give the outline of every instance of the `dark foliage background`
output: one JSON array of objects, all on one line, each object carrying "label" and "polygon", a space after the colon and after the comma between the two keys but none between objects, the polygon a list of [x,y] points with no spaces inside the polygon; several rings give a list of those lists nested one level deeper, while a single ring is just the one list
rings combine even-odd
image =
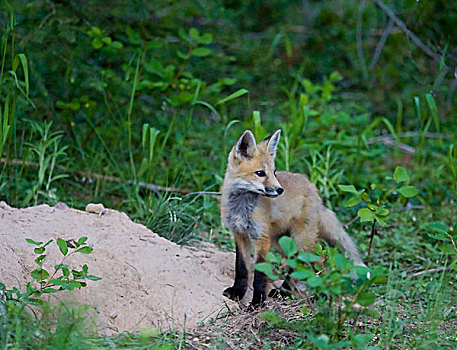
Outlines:
[{"label": "dark foliage background", "polygon": [[[328,207],[334,208],[343,222],[353,222],[349,229],[364,252],[368,250],[372,226],[354,219],[364,203],[350,206],[350,194],[341,190],[339,184],[353,184],[358,189],[367,189],[372,205],[389,207],[389,223],[374,236],[371,262],[390,267],[394,276],[436,264],[439,272],[452,250],[443,249],[424,227],[429,222],[442,221],[454,236],[457,171],[456,131],[457,2],[445,0],[360,1],[274,0],[123,1],[17,0],[0,4],[1,49],[0,198],[17,207],[61,201],[80,209],[90,202],[102,202],[107,206],[128,212],[130,216],[180,244],[210,239],[224,249],[234,249],[228,232],[221,227],[216,193],[223,177],[228,151],[245,128],[251,128],[259,140],[280,127],[283,132],[277,159],[277,168],[305,173],[317,185]],[[415,198],[380,198],[381,188],[371,184],[386,184],[399,164],[409,172],[408,184],[420,190]],[[445,282],[438,287],[424,283],[416,290],[403,291],[413,299],[422,291],[448,287],[446,295],[455,294],[455,287]],[[448,307],[456,300],[438,299]]]}]

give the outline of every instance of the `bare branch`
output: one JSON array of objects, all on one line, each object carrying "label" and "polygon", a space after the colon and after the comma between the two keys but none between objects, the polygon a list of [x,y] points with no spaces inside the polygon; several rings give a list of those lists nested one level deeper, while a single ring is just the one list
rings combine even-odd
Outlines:
[{"label": "bare branch", "polygon": [[396,147],[403,152],[409,154],[415,154],[416,152],[415,148],[412,147],[408,145],[401,143],[395,141],[393,137],[389,135],[387,135],[383,136],[375,137],[367,141],[367,144],[372,144],[380,142],[387,146]]},{"label": "bare branch", "polygon": [[375,4],[383,10],[387,15],[415,44],[425,53],[436,61],[441,62],[441,55],[434,52],[428,47],[412,32],[406,27],[405,23],[396,16],[395,13],[380,0],[373,0]]},{"label": "bare branch", "polygon": [[362,39],[363,16],[363,14],[365,6],[365,0],[360,0],[358,12],[357,22],[356,35],[356,40],[357,52],[361,67],[364,78],[367,81],[369,77],[369,74],[368,74],[366,62],[363,50]]},{"label": "bare branch", "polygon": [[428,270],[424,270],[414,273],[408,274],[408,278],[420,276],[424,274],[429,273],[437,272],[445,270],[450,270],[450,268],[448,267],[441,266],[441,267],[429,269]]},{"label": "bare branch", "polygon": [[393,28],[394,22],[390,17],[389,20],[383,32],[382,36],[375,49],[375,51],[371,62],[369,68],[370,71],[372,71],[377,63],[380,57],[383,48],[387,40],[387,39],[391,32]]},{"label": "bare branch", "polygon": [[[81,171],[72,171],[73,173],[81,178],[83,182],[87,181],[91,181],[94,179],[103,180],[109,182],[119,183],[134,184],[133,180],[125,180],[121,178],[102,174],[92,173]],[[152,184],[143,182],[139,182],[138,185],[141,188],[148,189],[158,193],[161,192],[174,192],[184,194],[190,194],[193,192],[188,189],[181,189],[173,187],[169,187]],[[5,158],[1,158],[0,163],[4,163],[35,168],[39,168],[41,166],[37,163],[28,161],[24,161],[19,159],[13,159],[9,160]],[[60,170],[68,170],[63,166],[60,165],[56,167]]]}]

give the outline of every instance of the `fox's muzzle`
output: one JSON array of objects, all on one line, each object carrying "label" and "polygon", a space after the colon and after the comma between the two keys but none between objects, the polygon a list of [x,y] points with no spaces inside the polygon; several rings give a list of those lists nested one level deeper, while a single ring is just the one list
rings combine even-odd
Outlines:
[{"label": "fox's muzzle", "polygon": [[265,194],[267,197],[274,198],[280,195],[284,192],[284,189],[280,187],[265,187]]}]

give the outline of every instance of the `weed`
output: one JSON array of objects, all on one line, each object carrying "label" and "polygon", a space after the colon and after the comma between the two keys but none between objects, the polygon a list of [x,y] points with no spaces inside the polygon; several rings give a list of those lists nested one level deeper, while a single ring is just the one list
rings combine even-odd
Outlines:
[{"label": "weed", "polygon": [[[295,242],[292,238],[285,236],[279,240],[279,244],[286,257],[283,265],[283,257],[279,253],[269,252],[266,257],[267,262],[256,264],[255,269],[265,273],[271,280],[283,279],[298,295],[302,294],[295,286],[292,280],[304,281],[309,289],[316,297],[311,309],[304,306],[301,311],[305,314],[311,314],[311,321],[308,325],[308,338],[317,346],[323,348],[331,348],[330,343],[336,348],[347,345],[348,341],[336,342],[346,336],[347,332],[344,325],[348,318],[354,317],[355,313],[354,304],[358,304],[365,307],[372,305],[375,301],[375,294],[368,290],[371,285],[385,283],[387,279],[385,273],[381,267],[371,269],[366,267],[354,266],[352,261],[348,261],[343,254],[337,253],[335,248],[323,249],[321,245],[317,245],[313,253],[305,252],[299,252]],[[317,332],[322,335],[316,336],[312,333]]]}]

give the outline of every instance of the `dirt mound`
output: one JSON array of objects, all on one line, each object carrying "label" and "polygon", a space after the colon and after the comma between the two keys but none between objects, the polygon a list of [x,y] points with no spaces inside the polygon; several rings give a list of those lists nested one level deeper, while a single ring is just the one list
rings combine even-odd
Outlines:
[{"label": "dirt mound", "polygon": [[[234,254],[221,252],[209,246],[198,249],[182,247],[160,237],[142,225],[134,223],[125,214],[109,209],[101,216],[61,206],[51,207],[44,205],[23,209],[12,208],[0,201],[0,280],[9,287],[16,286],[24,287],[30,279],[30,272],[36,268],[34,261],[33,246],[26,242],[26,237],[38,241],[61,238],[68,240],[87,236],[89,245],[93,246],[94,250],[90,255],[78,254],[71,257],[67,263],[72,267],[88,264],[90,273],[103,278],[99,282],[88,281],[88,287],[70,292],[58,293],[59,297],[69,298],[78,302],[95,306],[100,313],[100,320],[96,323],[102,323],[112,331],[134,331],[142,327],[151,326],[164,328],[179,327],[194,328],[197,323],[214,317],[229,306],[235,307],[234,303],[222,296],[223,289],[233,283]],[[52,271],[55,264],[60,263],[61,257],[55,242],[48,250],[45,268]]]}]

